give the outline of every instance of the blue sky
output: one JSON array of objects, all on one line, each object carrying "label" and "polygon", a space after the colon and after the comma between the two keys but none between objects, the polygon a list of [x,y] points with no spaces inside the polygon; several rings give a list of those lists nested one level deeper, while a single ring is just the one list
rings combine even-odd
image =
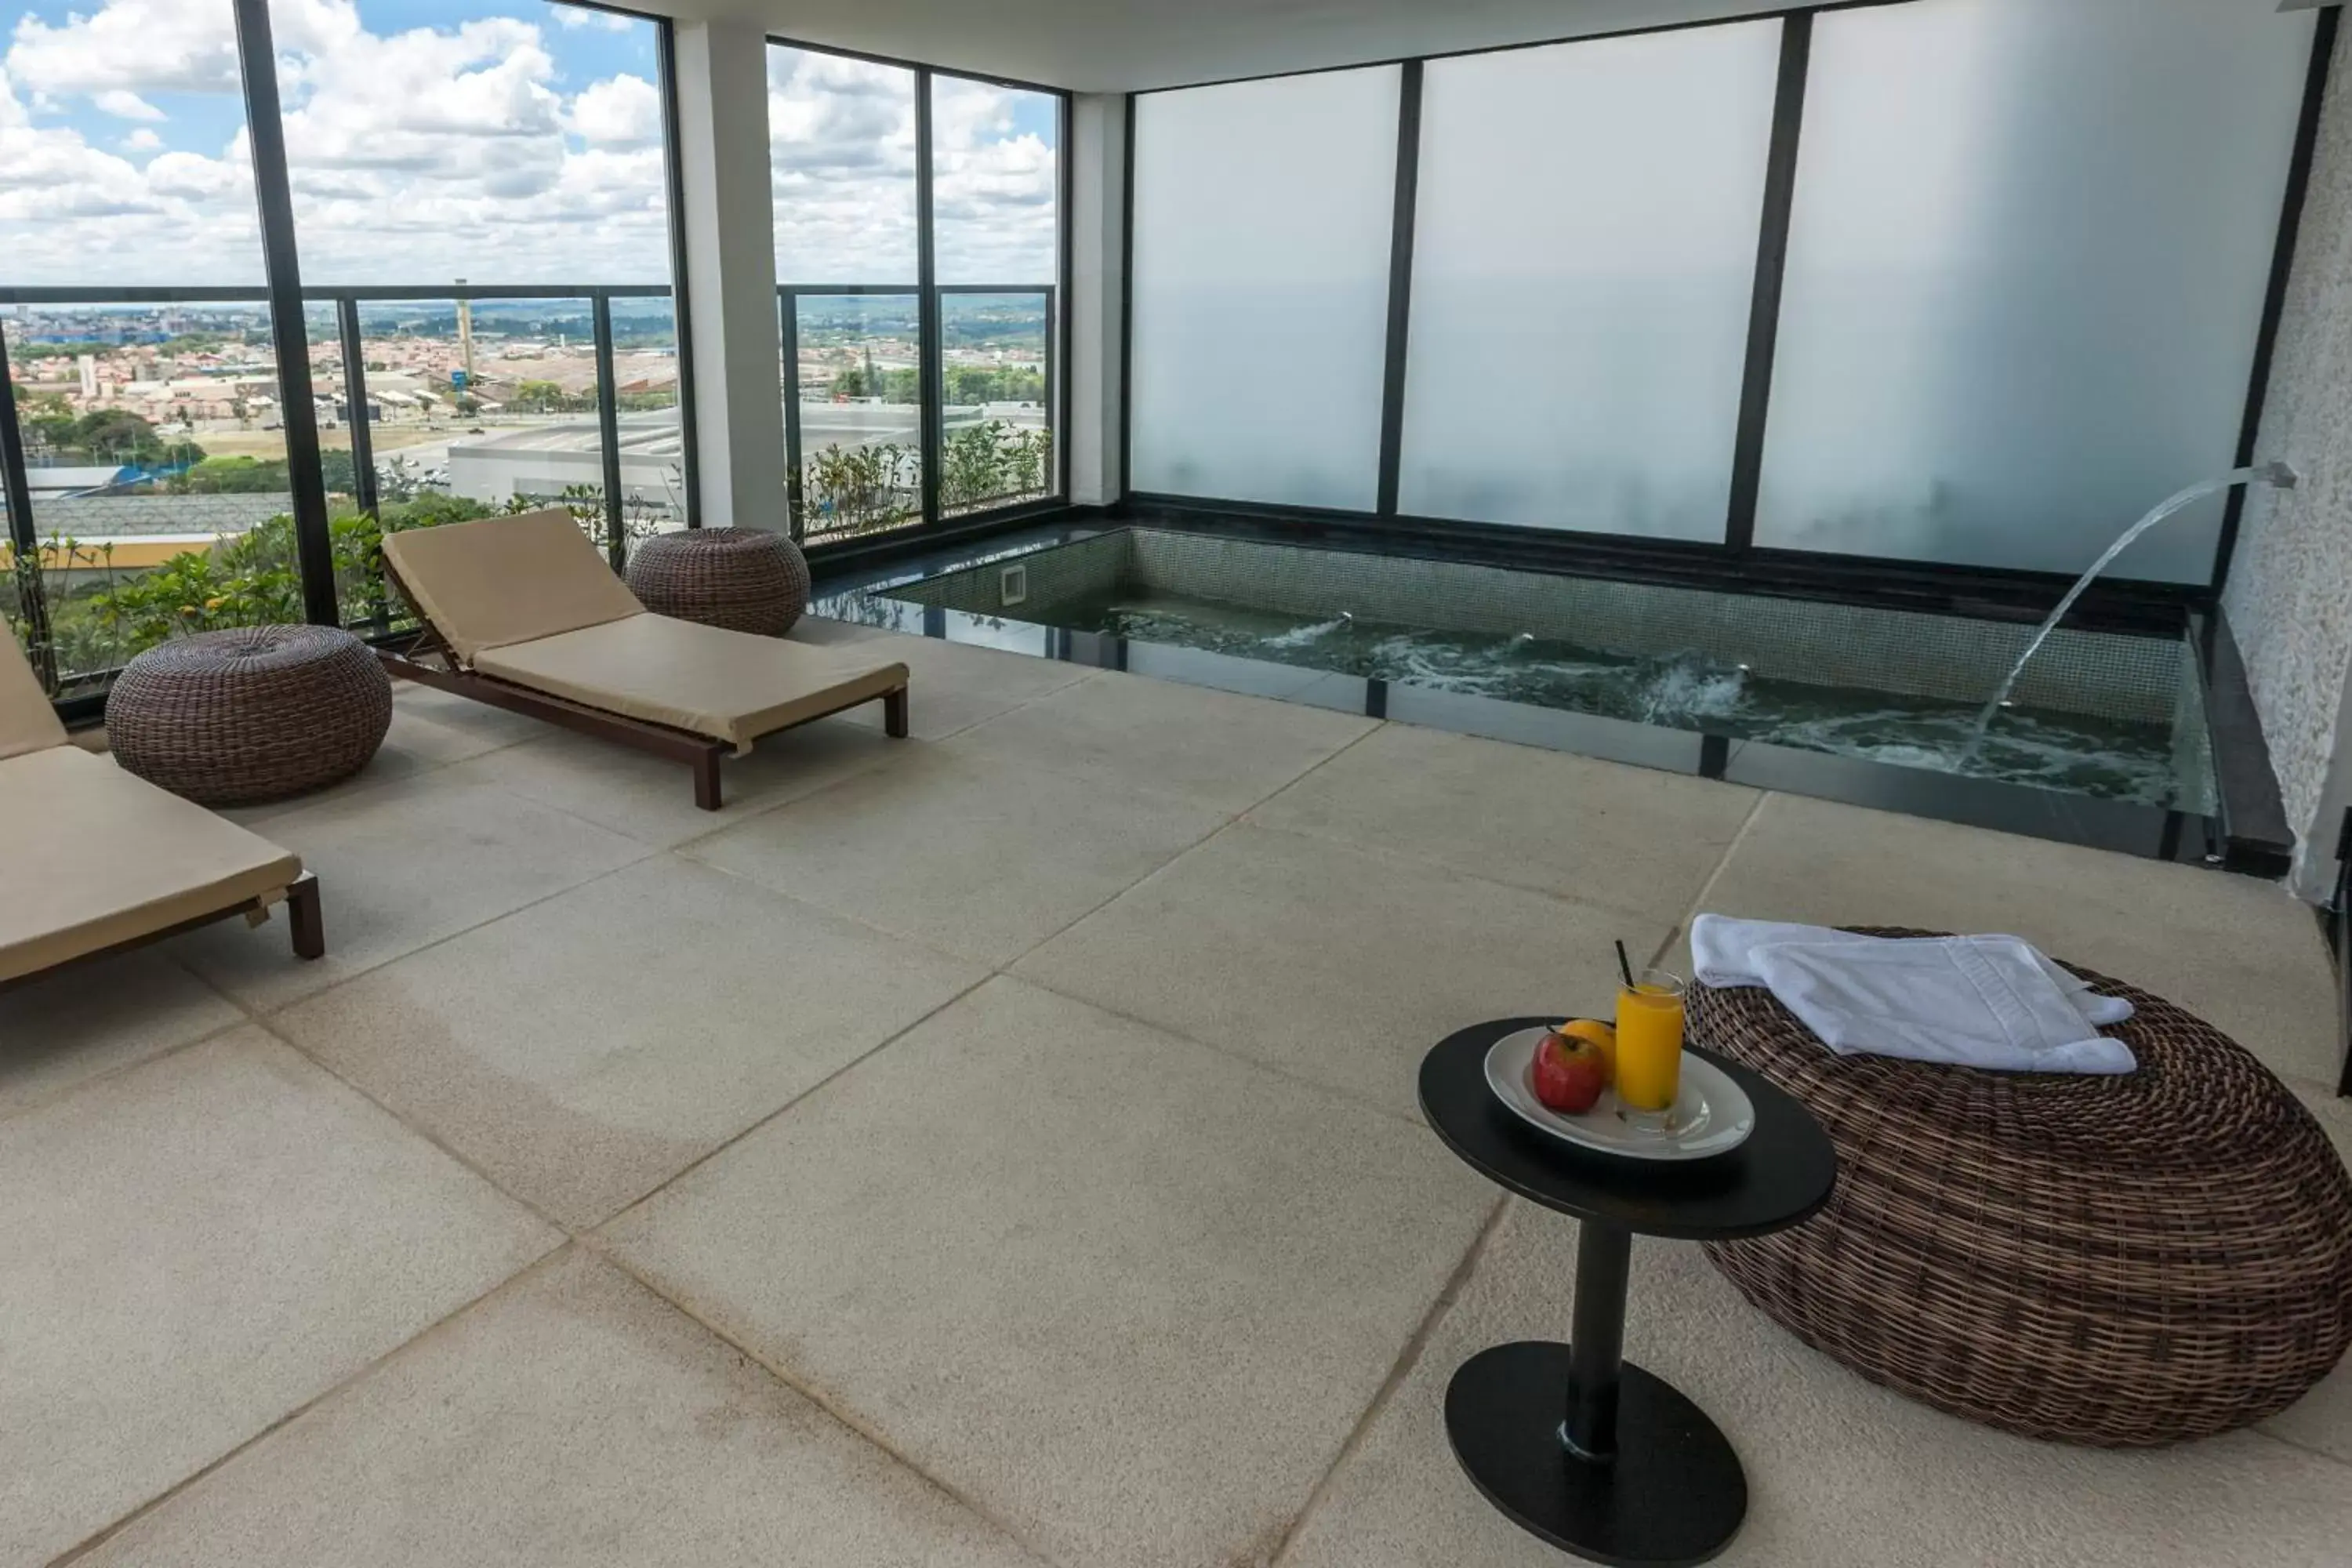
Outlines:
[{"label": "blue sky", "polygon": [[[667,282],[666,202],[654,25],[634,18],[531,0],[274,0],[273,16],[306,281],[424,282],[459,276],[504,281]],[[0,283],[257,283],[260,269],[228,0],[0,0]],[[901,247],[911,276],[911,94],[879,91],[907,73],[778,49],[771,83],[780,247],[787,275],[812,266],[838,279],[897,275]],[[942,79],[937,109],[943,277],[979,280],[1051,280],[1054,100]]]}]

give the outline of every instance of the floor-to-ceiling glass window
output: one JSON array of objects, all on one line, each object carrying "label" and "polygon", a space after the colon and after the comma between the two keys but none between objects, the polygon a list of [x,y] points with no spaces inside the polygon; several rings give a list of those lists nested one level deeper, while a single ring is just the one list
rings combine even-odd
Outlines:
[{"label": "floor-to-ceiling glass window", "polygon": [[942,408],[940,505],[943,515],[965,514],[1045,498],[1055,490],[1054,355],[1060,245],[1059,178],[1061,100],[1054,94],[936,74],[931,78],[936,271],[941,292],[936,363]]},{"label": "floor-to-ceiling glass window", "polygon": [[1693,540],[1720,539],[1727,516],[1782,26],[1771,20],[1432,61],[1424,71],[1399,508],[1406,514]]},{"label": "floor-to-ceiling glass window", "polygon": [[[525,506],[566,506],[616,562],[632,538],[681,524],[686,518],[659,25],[643,17],[562,4],[503,5],[500,0],[361,0],[327,24],[302,0],[272,0],[289,174],[306,289],[339,292],[337,333],[320,350],[324,467],[338,514],[338,581],[347,620],[381,620],[383,587],[368,571],[366,511],[396,529]],[[372,485],[339,452],[364,421]]]},{"label": "floor-to-ceiling glass window", "polygon": [[[1917,0],[1817,17],[1757,535],[1759,543],[1967,564],[2081,571],[2138,515],[2175,490],[2232,467],[2311,39],[2312,19],[2227,0]],[[2119,574],[2203,583],[2211,572],[2222,504],[2217,498],[2133,548]]]},{"label": "floor-to-ceiling glass window", "polygon": [[918,74],[912,69],[775,44],[769,50],[769,112],[778,276],[783,311],[788,442],[793,445],[795,529],[812,542],[864,535],[919,523],[923,514],[924,401],[919,223]]},{"label": "floor-to-ceiling glass window", "polygon": [[[617,562],[627,537],[686,518],[660,22],[540,0],[365,0],[328,5],[274,0],[268,10],[303,300],[315,451],[289,452],[289,390],[269,321],[236,19],[230,0],[0,0],[0,319],[26,465],[1,604],[68,695],[160,637],[227,624],[306,619],[296,560],[304,548],[331,552],[343,619],[380,626],[395,612],[373,568],[375,532],[542,502],[570,506]],[[325,542],[304,546],[291,520],[290,465],[316,461],[330,500]]]},{"label": "floor-to-ceiling glass window", "polygon": [[24,515],[10,514],[0,609],[41,675],[61,696],[92,689],[139,650],[180,631],[302,616],[290,581],[285,443],[229,0],[155,0],[143,4],[0,0],[0,321],[24,455]]},{"label": "floor-to-ceiling glass window", "polygon": [[1401,71],[1392,66],[1145,95],[1135,100],[1132,209],[1130,481],[1135,490],[1369,510],[1377,494]]},{"label": "floor-to-ceiling glass window", "polygon": [[786,421],[796,527],[809,542],[835,542],[916,526],[928,517],[963,518],[1050,498],[1060,489],[1055,444],[1060,300],[1062,95],[776,43],[770,47],[770,121]]},{"label": "floor-to-ceiling glass window", "polygon": [[[1398,514],[1413,529],[1434,520],[1710,544],[1751,561],[1750,545],[1974,569],[2074,573],[2164,496],[2231,468],[2240,441],[2315,32],[2311,15],[2239,0],[1895,0],[1323,73],[1152,92],[1135,100],[1129,480],[1135,493]],[[2132,550],[2118,574],[2195,584],[2210,581],[2225,501],[2213,498]]]}]

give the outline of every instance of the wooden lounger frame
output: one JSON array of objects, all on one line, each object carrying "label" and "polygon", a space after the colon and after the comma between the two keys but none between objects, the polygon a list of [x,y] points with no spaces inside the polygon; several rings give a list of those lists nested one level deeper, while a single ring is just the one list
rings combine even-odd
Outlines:
[{"label": "wooden lounger frame", "polygon": [[[390,675],[538,719],[577,731],[686,763],[693,770],[696,805],[713,813],[722,807],[721,759],[737,753],[733,745],[696,732],[647,721],[545,693],[465,668],[387,559],[383,564],[385,580],[408,605],[418,623],[419,631],[398,644],[378,647],[377,657]],[[883,703],[887,735],[902,740],[908,734],[908,689],[904,683],[877,697],[860,697],[770,732],[774,733],[878,700]]]},{"label": "wooden lounger frame", "polygon": [[[40,980],[69,968],[141,948],[239,915],[267,914],[272,904],[257,897],[247,899],[151,932],[84,953],[60,963],[9,979],[0,979],[0,993]],[[285,896],[291,929],[292,948],[298,957],[307,961],[322,957],[325,951],[321,902],[316,875],[305,870],[289,884]]]}]

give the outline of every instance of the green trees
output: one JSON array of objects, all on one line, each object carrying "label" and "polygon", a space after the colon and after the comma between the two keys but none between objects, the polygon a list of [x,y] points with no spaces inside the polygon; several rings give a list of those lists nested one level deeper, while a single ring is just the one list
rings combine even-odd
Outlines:
[{"label": "green trees", "polygon": [[1049,430],[1016,427],[1003,420],[992,419],[948,433],[941,453],[940,507],[944,512],[962,511],[1044,493],[1051,487],[1052,434]]},{"label": "green trees", "polygon": [[[187,550],[144,572],[119,568],[111,542],[52,537],[38,554],[13,561],[0,584],[0,618],[28,649],[35,668],[53,693],[82,678],[104,676],[143,649],[175,636],[249,625],[304,621],[292,520],[281,514],[243,534],[223,537],[209,550]],[[347,620],[389,623],[398,608],[388,600],[380,546],[384,533],[487,517],[494,509],[461,497],[437,495],[383,508],[381,520],[354,511],[330,521],[331,552],[340,605]]]},{"label": "green trees", "polygon": [[536,413],[594,413],[599,405],[596,393],[592,390],[577,394],[569,393],[552,380],[523,380],[507,400],[507,406],[512,411]]},{"label": "green trees", "polygon": [[1043,403],[1045,399],[1045,378],[1041,370],[1012,366],[982,366],[952,364],[946,367],[944,374],[944,401],[953,405],[1011,402]]},{"label": "green trees", "polygon": [[829,534],[855,534],[886,530],[912,520],[919,512],[920,454],[894,442],[845,449],[836,443],[805,459],[803,481],[804,502],[815,515],[811,531]]},{"label": "green trees", "polygon": [[[903,526],[920,515],[920,451],[894,441],[845,448],[835,443],[804,458],[802,491],[811,533],[828,537],[864,534]],[[940,453],[940,503],[942,513],[966,512],[1045,494],[1052,485],[1053,437],[1049,430],[1017,427],[1003,420],[991,420],[949,431]]]},{"label": "green trees", "polygon": [[123,410],[97,410],[76,416],[61,398],[47,397],[29,405],[21,416],[25,431],[60,459],[97,465],[149,466],[204,456],[202,448],[188,441],[166,441],[144,416]]},{"label": "green trees", "polygon": [[[942,386],[943,401],[953,405],[1012,402],[1043,403],[1045,394],[1044,372],[1028,367],[950,364],[944,369]],[[911,405],[920,401],[919,374],[909,366],[878,372],[871,366],[853,365],[837,372],[827,389],[835,399],[874,397],[885,403]]]}]

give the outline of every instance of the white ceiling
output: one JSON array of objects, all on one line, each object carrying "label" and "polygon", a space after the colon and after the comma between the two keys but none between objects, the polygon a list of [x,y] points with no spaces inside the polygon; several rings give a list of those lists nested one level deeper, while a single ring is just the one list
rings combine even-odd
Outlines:
[{"label": "white ceiling", "polygon": [[728,15],[757,19],[775,37],[1083,91],[1112,91],[1171,86],[1780,10],[1788,0],[620,0],[677,16]]}]

